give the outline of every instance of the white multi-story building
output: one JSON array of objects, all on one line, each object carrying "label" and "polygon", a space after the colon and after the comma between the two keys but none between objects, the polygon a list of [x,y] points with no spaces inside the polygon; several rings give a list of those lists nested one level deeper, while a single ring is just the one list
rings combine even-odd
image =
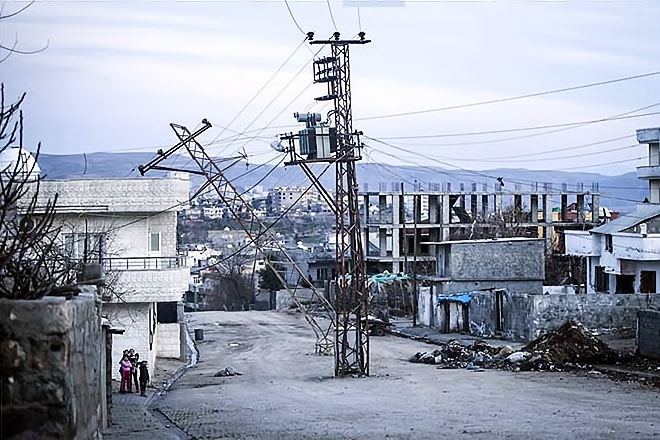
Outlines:
[{"label": "white multi-story building", "polygon": [[[65,251],[73,258],[100,261],[105,272],[108,285],[103,288],[102,314],[107,316],[111,324],[126,329],[123,337],[116,337],[113,346],[113,364],[118,365],[124,349],[134,348],[143,360],[148,360],[152,373],[157,357],[180,358],[186,352],[182,348],[185,336],[182,326],[182,299],[188,287],[190,273],[184,258],[177,255],[177,212],[188,207],[189,183],[187,175],[175,173],[166,178],[42,180],[39,192],[40,205],[57,197],[55,223],[61,226],[60,239]],[[113,375],[118,376],[118,369],[113,368]]]},{"label": "white multi-story building", "polygon": [[302,208],[306,208],[309,203],[317,203],[320,195],[315,191],[299,187],[275,187],[268,192],[272,202],[272,209],[276,212],[280,213],[285,211],[293,205],[297,205]]},{"label": "white multi-story building", "polygon": [[657,274],[660,270],[660,128],[637,130],[638,142],[649,144],[649,165],[638,167],[638,179],[649,180],[649,203],[643,203],[637,206],[636,210],[588,231],[566,231],[566,254],[587,257],[587,293],[660,293],[660,278]]}]

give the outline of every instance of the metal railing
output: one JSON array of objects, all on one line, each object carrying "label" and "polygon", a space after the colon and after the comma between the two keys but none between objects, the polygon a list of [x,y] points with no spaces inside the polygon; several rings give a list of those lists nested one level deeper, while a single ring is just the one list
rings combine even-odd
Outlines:
[{"label": "metal railing", "polygon": [[102,258],[101,263],[105,271],[131,271],[154,270],[164,270],[181,268],[187,266],[185,256],[174,256],[172,257],[138,257]]}]

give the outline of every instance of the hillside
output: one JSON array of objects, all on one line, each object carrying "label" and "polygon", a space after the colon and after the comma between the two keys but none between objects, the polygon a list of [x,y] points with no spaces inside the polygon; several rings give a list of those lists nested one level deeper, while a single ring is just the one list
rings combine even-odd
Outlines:
[{"label": "hillside", "polygon": [[[508,190],[520,189],[527,190],[537,181],[541,190],[546,182],[560,190],[565,183],[569,191],[576,190],[576,185],[582,183],[585,190],[590,190],[593,183],[597,183],[601,197],[601,204],[617,210],[627,211],[637,202],[641,202],[647,194],[646,182],[638,180],[635,173],[631,172],[616,176],[606,176],[595,173],[529,170],[525,169],[495,169],[482,171],[454,170],[432,167],[422,168],[371,163],[358,163],[358,179],[361,190],[390,190],[398,187],[403,181],[407,190],[411,189],[415,181],[419,182],[422,189],[440,188],[443,182],[450,182],[453,189],[458,189],[462,182],[468,190],[474,182],[480,190],[484,182],[492,189],[497,177],[502,177]],[[144,164],[154,157],[152,153],[91,153],[93,154],[59,155],[41,154],[39,160],[43,175],[49,179],[82,178],[120,178],[139,175],[136,170],[139,164]],[[238,187],[245,188],[258,184],[266,188],[277,186],[306,186],[310,182],[298,167],[276,167],[265,165],[251,164],[247,166],[234,166],[226,173]],[[187,157],[177,156],[169,159],[168,164],[180,167],[187,166],[194,168]],[[328,188],[334,185],[333,171],[329,170],[319,178]],[[192,176],[193,187],[199,185],[201,181],[198,176]],[[149,176],[163,176],[163,172],[149,171]],[[324,167],[318,165],[312,168],[318,175]]]}]

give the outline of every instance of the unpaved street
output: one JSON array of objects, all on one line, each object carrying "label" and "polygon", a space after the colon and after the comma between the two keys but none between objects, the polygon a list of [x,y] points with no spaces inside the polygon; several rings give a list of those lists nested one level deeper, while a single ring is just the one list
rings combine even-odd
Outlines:
[{"label": "unpaved street", "polygon": [[[660,392],[634,384],[613,382],[601,376],[560,373],[518,373],[495,371],[440,370],[430,365],[412,364],[405,360],[416,352],[428,350],[430,345],[390,336],[371,338],[371,378],[332,379],[333,358],[313,355],[314,335],[301,315],[272,312],[204,312],[190,315],[190,329],[203,328],[205,340],[199,343],[200,363],[189,371],[158,404],[160,410],[192,438],[217,439],[428,439],[633,439],[660,438]],[[216,372],[230,366],[241,372],[242,376],[214,377]]]}]

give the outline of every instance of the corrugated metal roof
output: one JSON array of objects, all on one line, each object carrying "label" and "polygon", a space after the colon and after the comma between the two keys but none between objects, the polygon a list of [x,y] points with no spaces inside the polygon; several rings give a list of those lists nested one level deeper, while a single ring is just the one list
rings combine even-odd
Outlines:
[{"label": "corrugated metal roof", "polygon": [[660,215],[660,204],[642,204],[637,206],[636,210],[591,230],[592,233],[605,234],[610,234],[624,231],[625,230],[652,218]]}]

